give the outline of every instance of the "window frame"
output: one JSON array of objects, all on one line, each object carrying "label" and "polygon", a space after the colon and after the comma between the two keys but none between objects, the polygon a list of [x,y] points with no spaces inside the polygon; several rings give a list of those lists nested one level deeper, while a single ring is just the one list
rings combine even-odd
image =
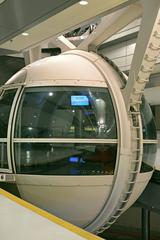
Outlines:
[{"label": "window frame", "polygon": [[[24,95],[26,91],[29,92],[34,93],[38,92],[39,94],[40,92],[44,93],[43,89],[46,88],[48,91],[48,88],[56,88],[56,92],[60,91],[60,92],[65,90],[65,88],[64,86],[44,86],[46,87],[37,86],[35,87],[26,87],[23,92],[23,96],[21,98],[19,105],[17,109],[16,118],[16,123],[19,122],[19,113],[22,112],[23,108],[23,102],[25,99],[25,95]],[[74,137],[76,136],[55,136],[51,137],[45,136],[33,136],[27,137],[22,135],[20,136],[19,137],[16,130],[20,128],[22,131],[22,124],[21,122],[19,127],[19,124],[15,124],[14,135],[14,139],[29,138],[45,139],[58,138],[62,139],[63,138],[68,138],[78,139],[82,138],[87,139],[109,139],[102,136],[94,136],[96,137],[90,136],[86,137],[84,136],[80,137],[82,136]],[[110,92],[108,91],[109,94],[108,95],[110,102],[111,105],[112,103],[112,107],[113,113],[115,117],[115,136],[111,136],[112,139],[117,139],[118,137],[117,120],[116,112],[115,112],[113,99],[112,98]],[[105,89],[104,87],[91,87],[90,88],[101,89]],[[68,88],[72,87],[73,88],[77,88],[74,86],[67,86]],[[61,90],[61,89],[57,91],[57,88],[64,88],[64,89]],[[83,87],[81,87],[79,88],[85,88]],[[85,132],[81,134],[83,135]],[[89,88],[89,87],[85,87],[86,88]],[[36,130],[38,127],[37,125]],[[53,89],[49,90],[52,91],[52,90]],[[93,110],[92,107],[91,110]],[[96,127],[98,126],[93,126]],[[41,89],[42,87],[42,91]],[[109,88],[105,88],[107,89]],[[69,110],[68,108],[67,110]],[[34,89],[36,90],[33,90]],[[73,92],[73,89],[72,90]],[[107,93],[106,94],[107,96]]]},{"label": "window frame", "polygon": [[[117,144],[117,151],[116,162],[114,172],[114,174],[117,168],[117,158],[119,151],[120,146],[118,145],[120,144],[119,137],[119,131],[120,131],[117,114],[117,109],[115,105],[114,99],[111,92],[109,92],[113,106],[113,108],[115,116],[115,120],[117,132],[117,138],[113,139],[95,139],[89,138],[91,139],[73,138],[17,138],[15,137],[16,121],[18,110],[20,106],[23,96],[25,89],[38,88],[42,86],[29,86],[23,88],[19,96],[15,109],[15,111],[13,119],[12,140],[12,157],[13,165],[15,173],[17,172],[16,169],[15,153],[14,148],[14,144],[19,143],[29,143],[27,142],[34,143],[73,143],[71,142],[78,143],[103,143],[107,144],[113,143]],[[63,86],[50,86],[45,85],[41,87],[65,87]],[[101,87],[103,86],[98,87],[96,86],[92,88],[104,88],[108,89],[108,87]],[[23,173],[19,173],[17,174],[22,174],[23,176]],[[70,87],[75,87],[73,86],[67,86]],[[67,175],[70,176],[72,175]]]},{"label": "window frame", "polygon": [[11,139],[12,123],[12,118],[14,113],[15,107],[19,94],[19,93],[21,89],[19,86],[19,85],[12,86],[8,86],[7,88],[6,84],[2,89],[1,87],[1,93],[0,97],[7,91],[12,90],[16,90],[12,103],[9,115],[8,122],[7,133],[7,137],[5,138],[0,138],[0,142],[2,143],[6,143],[7,145],[7,156],[8,168],[0,168],[0,172],[7,173],[13,173],[13,170],[11,158]]}]

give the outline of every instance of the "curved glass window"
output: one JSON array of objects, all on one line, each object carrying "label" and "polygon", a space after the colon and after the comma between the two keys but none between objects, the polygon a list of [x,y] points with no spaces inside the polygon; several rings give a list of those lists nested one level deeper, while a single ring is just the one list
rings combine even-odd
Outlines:
[{"label": "curved glass window", "polygon": [[102,175],[113,174],[115,165],[117,150],[117,144],[99,144],[65,143],[27,143],[15,143],[15,152],[17,173],[29,174],[48,175]]},{"label": "curved glass window", "polygon": [[8,124],[9,117],[12,104],[16,91],[16,89],[11,89],[13,90],[6,90],[2,95],[0,98],[0,138],[7,138],[7,134]]},{"label": "curved glass window", "polygon": [[[155,159],[156,158],[157,144],[145,143],[143,145],[143,159],[142,159],[144,163],[149,166],[154,167]],[[144,167],[142,165],[143,169],[147,169],[147,167],[148,166]]]},{"label": "curved glass window", "polygon": [[70,87],[45,87],[41,88],[30,88],[25,90],[23,96],[18,112],[18,115],[16,125],[15,137],[20,138],[105,138],[110,139],[117,138],[116,121],[112,101],[108,89],[104,88],[92,88]]},{"label": "curved glass window", "polygon": [[25,89],[18,109],[15,129],[14,148],[17,173],[29,174],[52,175],[94,175],[113,174],[117,152],[117,132],[115,115],[113,106],[108,89],[104,88],[72,87],[38,87],[34,88],[29,88]]},{"label": "curved glass window", "polygon": [[142,123],[143,129],[143,138],[146,139],[156,139],[157,137],[156,132],[156,128],[155,123],[151,109],[149,105],[145,99],[143,95],[142,100],[142,102],[140,110],[141,112]]},{"label": "curved glass window", "polygon": [[1,144],[0,142],[0,168],[3,169],[7,169],[8,167],[7,152],[7,143],[6,142],[2,142]]},{"label": "curved glass window", "polygon": [[152,111],[149,105],[145,99],[143,95],[142,97],[142,101],[141,108],[140,107],[142,121],[143,133],[143,139],[146,140],[147,138],[148,142],[146,144],[144,141],[143,146],[143,157],[142,161],[143,161],[141,168],[141,172],[151,171],[153,169],[155,161],[157,146],[157,144],[155,143],[150,142],[149,140],[156,140],[157,138],[156,128],[155,123],[153,116]]},{"label": "curved glass window", "polygon": [[16,92],[18,90],[14,89],[11,89],[13,90],[8,90],[4,91],[0,97],[0,168],[2,169],[6,169],[8,168],[7,151],[7,136],[8,124],[10,112],[12,105],[13,100]]}]

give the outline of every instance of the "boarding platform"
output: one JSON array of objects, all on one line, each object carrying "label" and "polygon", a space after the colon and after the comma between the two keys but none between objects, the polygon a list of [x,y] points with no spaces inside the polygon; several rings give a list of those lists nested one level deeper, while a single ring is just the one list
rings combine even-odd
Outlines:
[{"label": "boarding platform", "polygon": [[1,218],[0,223],[0,239],[3,240],[35,240],[35,239],[42,240],[87,240],[101,240],[103,239],[92,234],[61,219],[23,200],[13,195],[2,189],[0,189],[0,214]]}]

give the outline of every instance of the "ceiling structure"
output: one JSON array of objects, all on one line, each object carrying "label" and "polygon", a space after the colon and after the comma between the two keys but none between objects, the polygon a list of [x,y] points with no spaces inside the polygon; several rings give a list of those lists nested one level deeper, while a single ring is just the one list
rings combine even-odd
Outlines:
[{"label": "ceiling structure", "polygon": [[[34,46],[39,44],[44,41],[60,35],[69,31],[77,27],[92,21],[95,19],[123,6],[126,6],[136,1],[134,0],[94,0],[90,0],[88,6],[81,6],[77,0],[47,0],[43,1],[37,0],[7,0],[2,4],[0,6],[0,48],[15,51],[23,51]],[[29,34],[28,36],[23,36],[20,34],[26,30]]]},{"label": "ceiling structure", "polygon": [[[0,85],[4,84],[11,76],[25,65],[22,54],[14,54],[24,52],[29,49],[44,42],[45,44],[45,40],[49,40],[51,48],[55,47],[58,42],[57,36],[72,30],[83,25],[99,20],[103,16],[117,9],[135,2],[135,0],[89,0],[89,4],[86,6],[82,6],[78,3],[79,0],[29,0],[4,0],[4,2],[0,4],[0,70]],[[22,36],[23,31],[30,34],[27,36]],[[13,54],[12,56],[20,56],[20,58],[8,56],[4,55],[10,55]]]},{"label": "ceiling structure", "polygon": [[25,30],[34,26],[40,23],[50,17],[57,14],[65,9],[79,1],[77,0],[47,0],[43,1],[37,0],[5,0],[0,6],[0,43],[6,42],[8,40],[16,36],[20,33],[24,32]]},{"label": "ceiling structure", "polygon": [[[55,41],[59,35],[64,34],[78,27],[95,22],[108,13],[136,2],[136,0],[88,0],[89,4],[86,6],[79,5],[79,0],[26,0],[5,0],[0,6],[0,55],[2,56],[0,60],[0,68],[1,84],[3,84],[8,78],[22,67],[24,66],[24,60],[19,58],[6,57],[3,55],[12,54],[18,52],[23,52],[42,43],[49,42],[52,48],[57,46],[54,46]],[[160,63],[155,66],[154,73],[160,73]],[[26,31],[30,34],[27,36],[23,36],[20,34]],[[111,44],[113,44],[113,39],[111,39]]]}]

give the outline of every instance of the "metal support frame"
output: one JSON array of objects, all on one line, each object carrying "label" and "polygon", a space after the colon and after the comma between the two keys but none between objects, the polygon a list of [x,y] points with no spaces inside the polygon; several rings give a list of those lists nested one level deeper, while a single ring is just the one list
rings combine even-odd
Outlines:
[{"label": "metal support frame", "polygon": [[155,64],[160,51],[160,0],[154,0],[152,1],[148,0],[140,0],[143,7],[143,13],[141,25],[136,44],[136,48],[134,54],[127,84],[123,92],[126,106],[128,110],[131,106],[135,106],[138,110],[141,103],[141,97],[143,93],[146,84],[149,80],[149,77],[152,71]]},{"label": "metal support frame", "polygon": [[[103,17],[101,22],[95,30],[91,33],[87,39],[86,39],[77,47],[73,44],[66,38],[62,35],[55,39],[49,40],[47,44],[53,46],[57,46],[61,48],[62,52],[69,51],[67,50],[79,49],[89,51],[87,50],[92,50],[96,51],[97,47],[104,41],[126,26],[134,20],[141,16],[142,12],[142,9],[140,4],[138,3],[134,3],[129,6],[121,8],[117,11],[112,13],[107,16]],[[36,46],[24,51],[23,53],[25,61],[26,66],[27,65],[37,60],[41,59],[41,48],[42,42],[40,45]]]},{"label": "metal support frame", "polygon": [[160,203],[159,198],[160,200],[160,194],[159,173],[156,173],[156,175],[152,177],[152,181],[149,183],[144,191],[137,201],[135,205],[136,206],[142,209],[141,214],[142,212],[141,219],[141,239],[144,240],[150,240],[150,213],[153,212],[157,214],[160,214]]},{"label": "metal support frame", "polygon": [[96,51],[99,45],[109,38],[122,29],[134,20],[140,17],[142,13],[142,9],[140,4],[138,3],[134,3],[136,4],[133,4],[128,7],[126,7],[108,15],[108,16],[103,17],[101,22],[94,31],[90,34],[88,38],[81,43],[78,47],[78,49],[89,51],[88,50]]},{"label": "metal support frame", "polygon": [[77,47],[66,38],[62,35],[57,38],[57,39],[59,43],[58,44],[59,47],[61,48],[62,52],[69,50],[72,50],[76,48]]},{"label": "metal support frame", "polygon": [[72,43],[65,37],[62,35],[60,36],[55,39],[55,38],[49,42],[48,41],[48,46],[52,48],[58,47],[60,48],[62,53],[69,50],[73,50],[76,49],[76,46]]},{"label": "metal support frame", "polygon": [[143,13],[141,26],[136,44],[136,49],[134,55],[128,80],[126,87],[123,90],[123,94],[126,107],[129,111],[130,106],[134,106],[138,112],[141,101],[141,97],[143,93],[145,86],[149,79],[151,73],[155,64],[160,51],[160,0],[154,0],[152,1],[148,0],[142,0],[138,3],[133,4],[128,7],[119,10],[103,18],[101,23],[98,26],[87,39],[82,42],[77,48],[85,51],[91,50],[96,52],[99,45],[103,42],[109,38],[114,34],[119,31],[141,15],[143,9]]},{"label": "metal support frame", "polygon": [[141,220],[142,228],[142,240],[150,240],[150,211],[145,208],[142,208],[142,216]]},{"label": "metal support frame", "polygon": [[[25,65],[27,65],[36,61],[42,58],[42,55],[41,50],[42,46],[41,45],[37,45],[39,46],[34,47],[23,52],[24,59],[25,61]],[[54,48],[55,47],[60,47],[62,52],[69,51],[67,50],[72,50],[76,48],[77,47],[73,44],[66,38],[62,35],[60,36],[55,40],[50,41],[48,44],[49,45]]]}]

